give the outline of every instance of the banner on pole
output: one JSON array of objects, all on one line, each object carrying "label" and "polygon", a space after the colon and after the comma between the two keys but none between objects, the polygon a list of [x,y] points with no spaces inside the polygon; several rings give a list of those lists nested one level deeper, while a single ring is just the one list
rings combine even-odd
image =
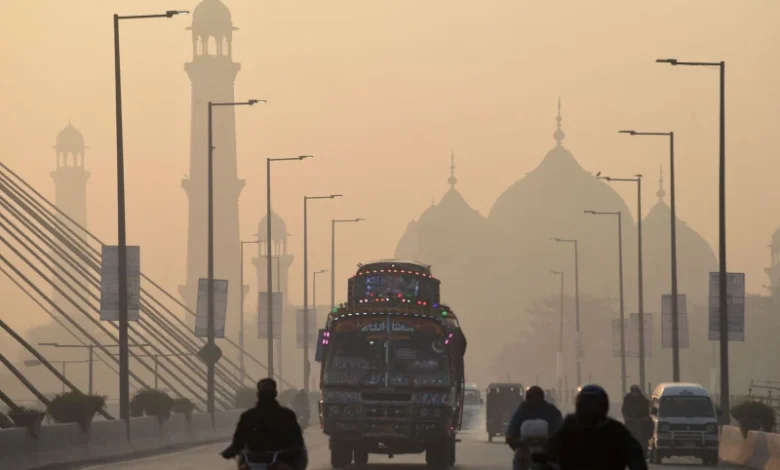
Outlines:
[{"label": "banner on pole", "polygon": [[[728,341],[744,341],[745,329],[745,273],[727,273],[727,301]],[[719,290],[720,272],[710,273],[709,292],[709,340],[714,341],[720,341],[720,305]]]},{"label": "banner on pole", "polygon": [[[214,286],[214,318],[215,338],[225,338],[225,332],[228,292],[228,280],[213,280]],[[201,278],[198,282],[198,290],[196,312],[196,319],[194,331],[196,337],[208,337],[208,279]]]},{"label": "banner on pole", "polygon": [[308,312],[308,322],[307,329],[309,341],[308,342],[310,348],[314,348],[316,346],[317,336],[317,317],[315,309],[297,309],[296,316],[296,341],[297,347],[302,349],[304,346],[304,312]]},{"label": "banner on pole", "polygon": [[[259,292],[258,299],[258,333],[257,337],[260,339],[268,339],[268,296],[267,292]],[[272,292],[272,299],[273,321],[273,339],[277,340],[281,339],[282,321],[282,292]]]},{"label": "banner on pole", "polygon": [[[640,357],[639,336],[639,313],[630,313],[629,324],[628,356],[631,357]],[[652,313],[644,312],[644,348],[645,358],[652,358],[652,344],[653,332]]]},{"label": "banner on pole", "polygon": [[612,320],[612,353],[613,357],[622,357],[623,348],[621,348],[621,333],[623,336],[626,356],[628,356],[628,347],[629,329],[628,331],[629,324],[627,320],[614,319],[616,320]]},{"label": "banner on pole", "polygon": [[[673,349],[672,318],[672,295],[662,295],[662,349]],[[678,294],[678,345],[679,349],[687,349],[689,345],[688,320],[687,311],[687,298],[685,294]]]},{"label": "banner on pole", "polygon": [[[105,321],[119,321],[119,271],[118,267],[119,255],[118,246],[104,246],[102,247],[101,266],[100,320]],[[140,315],[140,246],[126,246],[127,299],[128,321],[139,321]]]}]

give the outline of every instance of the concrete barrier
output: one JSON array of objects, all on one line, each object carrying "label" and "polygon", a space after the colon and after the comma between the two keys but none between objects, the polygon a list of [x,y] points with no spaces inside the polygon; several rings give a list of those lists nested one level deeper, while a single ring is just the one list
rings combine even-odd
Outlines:
[{"label": "concrete barrier", "polygon": [[128,436],[126,423],[118,420],[95,420],[88,431],[84,431],[76,424],[43,425],[38,436],[31,436],[26,428],[0,429],[0,469],[31,470],[43,467],[52,468],[72,464],[131,457],[135,455],[163,451],[182,445],[199,444],[229,439],[235,428],[242,410],[217,412],[212,423],[212,415],[205,413],[194,413],[189,421],[184,415],[174,415],[161,424],[155,417],[132,418],[130,424],[130,435]]},{"label": "concrete barrier", "polygon": [[722,426],[720,441],[720,458],[725,462],[758,470],[780,470],[780,434],[749,431],[745,436],[737,426]]},{"label": "concrete barrier", "polygon": [[55,424],[51,425],[42,426],[41,430],[34,442],[37,446],[38,465],[43,466],[59,463],[74,462],[80,461],[88,458],[88,445],[89,433],[82,430],[80,426],[76,424]]},{"label": "concrete barrier", "polygon": [[9,429],[0,429],[0,469],[22,469],[35,467],[37,464],[37,454],[34,450],[33,443],[26,428],[13,428]]},{"label": "concrete barrier", "polygon": [[134,450],[140,453],[147,452],[159,448],[164,442],[164,438],[161,425],[157,417],[140,417],[138,418],[131,418],[130,423],[130,442]]}]

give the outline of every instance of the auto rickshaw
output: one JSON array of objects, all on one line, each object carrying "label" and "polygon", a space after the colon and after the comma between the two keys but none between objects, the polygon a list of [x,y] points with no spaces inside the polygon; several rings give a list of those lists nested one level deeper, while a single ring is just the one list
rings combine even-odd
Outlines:
[{"label": "auto rickshaw", "polygon": [[494,436],[501,436],[505,434],[510,421],[514,413],[524,400],[525,390],[522,384],[516,383],[491,383],[486,390],[486,427],[488,435],[488,441],[492,442]]}]

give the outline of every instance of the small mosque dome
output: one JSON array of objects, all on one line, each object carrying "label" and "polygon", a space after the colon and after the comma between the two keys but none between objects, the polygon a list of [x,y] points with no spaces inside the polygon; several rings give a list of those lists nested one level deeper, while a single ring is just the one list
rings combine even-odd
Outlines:
[{"label": "small mosque dome", "polygon": [[197,35],[219,37],[231,35],[231,31],[238,29],[233,26],[231,13],[227,6],[222,3],[221,0],[203,0],[194,10],[192,15],[193,21],[191,28]]},{"label": "small mosque dome", "polygon": [[[286,240],[288,235],[287,231],[286,224],[282,218],[273,211],[271,213],[271,229],[272,231],[271,236],[272,240],[279,241]],[[258,229],[257,239],[264,241],[267,237],[267,220],[264,215],[259,224]]]},{"label": "small mosque dome", "polygon": [[55,149],[59,152],[64,153],[83,154],[85,147],[84,138],[81,132],[79,131],[69,122],[67,126],[57,134]]}]

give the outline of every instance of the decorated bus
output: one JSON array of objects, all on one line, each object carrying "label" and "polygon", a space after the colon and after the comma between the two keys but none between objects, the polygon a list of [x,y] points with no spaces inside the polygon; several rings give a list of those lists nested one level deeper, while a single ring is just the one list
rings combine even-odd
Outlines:
[{"label": "decorated bus", "polygon": [[369,454],[384,454],[391,457],[396,454],[425,453],[428,466],[444,469],[454,465],[456,436],[461,424],[464,393],[464,360],[466,341],[454,312],[439,300],[439,281],[433,277],[429,266],[409,261],[388,260],[361,265],[348,284],[348,302],[331,310],[324,328],[319,333],[317,360],[322,362],[320,384],[323,396],[320,415],[323,430],[330,438],[331,461],[333,468],[342,468],[351,464],[366,465]]}]

